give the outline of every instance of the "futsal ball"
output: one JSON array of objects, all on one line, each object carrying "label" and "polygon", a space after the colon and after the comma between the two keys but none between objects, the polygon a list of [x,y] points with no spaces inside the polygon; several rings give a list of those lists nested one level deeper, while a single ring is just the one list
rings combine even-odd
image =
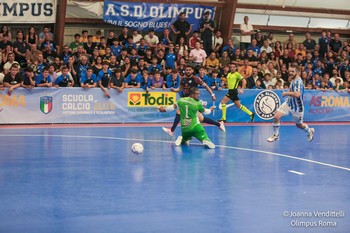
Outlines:
[{"label": "futsal ball", "polygon": [[143,153],[144,148],[142,144],[140,143],[134,143],[131,148],[131,151],[136,154],[140,154]]}]

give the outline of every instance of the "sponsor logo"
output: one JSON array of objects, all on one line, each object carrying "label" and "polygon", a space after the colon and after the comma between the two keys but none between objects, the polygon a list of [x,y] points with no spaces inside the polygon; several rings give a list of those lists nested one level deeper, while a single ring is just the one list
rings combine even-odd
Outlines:
[{"label": "sponsor logo", "polygon": [[40,97],[40,110],[45,114],[46,114],[50,113],[53,107],[53,97],[49,96],[42,96],[44,97]]},{"label": "sponsor logo", "polygon": [[312,96],[310,101],[309,104],[310,110],[309,108],[309,113],[314,114],[331,114],[337,108],[349,108],[350,106],[350,98],[347,96]]},{"label": "sponsor logo", "polygon": [[13,95],[9,96],[9,95],[0,94],[0,109],[3,109],[3,107],[21,107],[19,106],[25,107],[26,105],[26,100],[24,95]]},{"label": "sponsor logo", "polygon": [[268,120],[272,119],[274,116],[274,114],[281,104],[280,100],[278,96],[275,92],[269,90],[265,90],[265,91],[260,92],[256,97],[254,101],[254,108],[256,113],[261,119]]},{"label": "sponsor logo", "polygon": [[152,92],[148,93],[142,92],[129,92],[128,95],[128,107],[151,107],[166,106],[174,104],[176,101],[176,93],[172,92]]}]

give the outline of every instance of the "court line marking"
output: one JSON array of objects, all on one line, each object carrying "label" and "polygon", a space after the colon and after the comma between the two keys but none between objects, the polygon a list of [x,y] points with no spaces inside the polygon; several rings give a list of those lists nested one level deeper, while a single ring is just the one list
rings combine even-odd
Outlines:
[{"label": "court line marking", "polygon": [[299,175],[305,175],[305,173],[300,172],[293,170],[288,170],[288,172],[293,173]]},{"label": "court line marking", "polygon": [[[93,136],[71,135],[46,135],[24,134],[7,134],[5,135],[0,135],[0,137],[45,137],[50,136],[50,137],[73,138],[83,138],[106,139],[112,140],[135,141],[154,142],[159,143],[174,143],[174,141],[165,141],[161,140],[145,139],[123,138],[114,137],[100,136]],[[223,148],[239,150],[246,151],[254,152],[258,153],[271,155],[302,161],[316,164],[320,165],[339,169],[343,170],[350,171],[350,168],[336,165],[317,161],[288,155],[283,154],[279,153],[265,151],[254,149],[240,147],[221,145],[216,145],[216,147]],[[190,143],[193,145],[203,145],[200,143]]]}]

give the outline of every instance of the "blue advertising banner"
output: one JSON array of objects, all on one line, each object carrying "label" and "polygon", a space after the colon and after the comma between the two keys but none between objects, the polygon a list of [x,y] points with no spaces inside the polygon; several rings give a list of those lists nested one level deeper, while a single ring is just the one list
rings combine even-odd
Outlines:
[{"label": "blue advertising banner", "polygon": [[211,18],[214,18],[215,7],[190,4],[175,4],[131,2],[119,2],[111,0],[104,0],[104,16],[103,18],[105,22],[121,27],[126,27],[139,30],[146,30],[153,29],[156,31],[162,31],[166,28],[169,28],[178,18],[180,12],[185,12],[187,16],[187,20],[192,26],[194,30],[198,30],[200,21],[205,11],[211,12]]},{"label": "blue advertising banner", "polygon": [[[172,122],[176,112],[170,112],[162,113],[158,112],[156,107],[161,106],[167,106],[176,102],[179,98],[179,94],[170,91],[156,90],[147,93],[141,89],[125,89],[121,94],[114,90],[109,90],[111,98],[106,98],[103,92],[98,88],[86,90],[81,88],[35,88],[31,90],[19,88],[15,90],[10,97],[7,93],[7,89],[0,91],[0,124],[52,123],[136,123],[159,122]],[[305,111],[305,121],[350,121],[350,95],[346,92],[339,92],[331,91],[327,92],[317,91],[305,91],[304,99]],[[284,101],[281,90],[244,90],[243,94],[239,95],[242,104],[252,111],[256,113],[255,122],[271,122],[275,111]],[[218,107],[208,116],[214,119],[221,119],[220,101],[227,92],[227,90],[221,90],[215,91],[217,100],[213,102],[209,93],[202,89],[201,92],[201,99],[208,109],[214,104]],[[250,122],[249,116],[235,107],[230,101],[227,105],[227,122]],[[288,116],[282,121],[292,121],[292,117]]]}]

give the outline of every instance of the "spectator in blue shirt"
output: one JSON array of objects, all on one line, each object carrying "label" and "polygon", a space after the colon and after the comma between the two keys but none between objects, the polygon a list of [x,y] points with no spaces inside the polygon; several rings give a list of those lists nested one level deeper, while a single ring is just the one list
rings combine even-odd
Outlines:
[{"label": "spectator in blue shirt", "polygon": [[68,73],[69,73],[69,71],[68,67],[64,66],[61,69],[62,74],[56,78],[55,83],[55,87],[73,87],[74,85],[74,80],[71,78],[70,77]]},{"label": "spectator in blue shirt", "polygon": [[80,80],[80,84],[82,88],[92,88],[96,87],[97,83],[97,78],[95,74],[93,74],[93,69],[92,67],[88,67],[85,74],[82,75]]},{"label": "spectator in blue shirt", "polygon": [[49,69],[45,67],[44,69],[43,67],[42,73],[39,74],[36,79],[36,83],[37,87],[52,87],[52,81],[50,76],[49,75]]},{"label": "spectator in blue shirt", "polygon": [[103,68],[102,69],[99,73],[97,77],[97,81],[99,86],[104,93],[107,98],[110,98],[110,96],[107,89],[109,89],[110,82],[112,77],[112,73],[109,69],[109,63],[105,61],[102,64]]},{"label": "spectator in blue shirt", "polygon": [[155,55],[152,59],[152,64],[148,67],[148,71],[150,75],[152,75],[157,71],[162,71],[162,66],[158,64],[157,63],[158,60],[156,56]]},{"label": "spectator in blue shirt", "polygon": [[131,68],[130,73],[126,78],[125,80],[126,84],[126,88],[140,88],[140,79],[141,79],[137,71],[138,70],[132,69]]},{"label": "spectator in blue shirt", "polygon": [[177,69],[173,69],[171,74],[168,74],[166,78],[166,87],[169,88],[174,87],[172,88],[177,89],[179,87],[180,83],[180,77],[179,73]]},{"label": "spectator in blue shirt", "polygon": [[220,77],[218,77],[219,71],[216,69],[213,70],[211,75],[207,75],[204,79],[204,81],[211,89],[215,90],[222,89],[222,87],[220,86],[222,86]]},{"label": "spectator in blue shirt", "polygon": [[147,70],[143,70],[145,71],[142,71],[142,76],[140,82],[140,87],[143,89],[148,93],[151,88],[151,80],[149,76],[149,74]]},{"label": "spectator in blue shirt", "polygon": [[165,57],[166,67],[171,67],[173,69],[177,68],[176,62],[177,58],[175,53],[174,52],[174,44],[172,43],[170,43],[168,49],[169,47],[169,50]]}]

